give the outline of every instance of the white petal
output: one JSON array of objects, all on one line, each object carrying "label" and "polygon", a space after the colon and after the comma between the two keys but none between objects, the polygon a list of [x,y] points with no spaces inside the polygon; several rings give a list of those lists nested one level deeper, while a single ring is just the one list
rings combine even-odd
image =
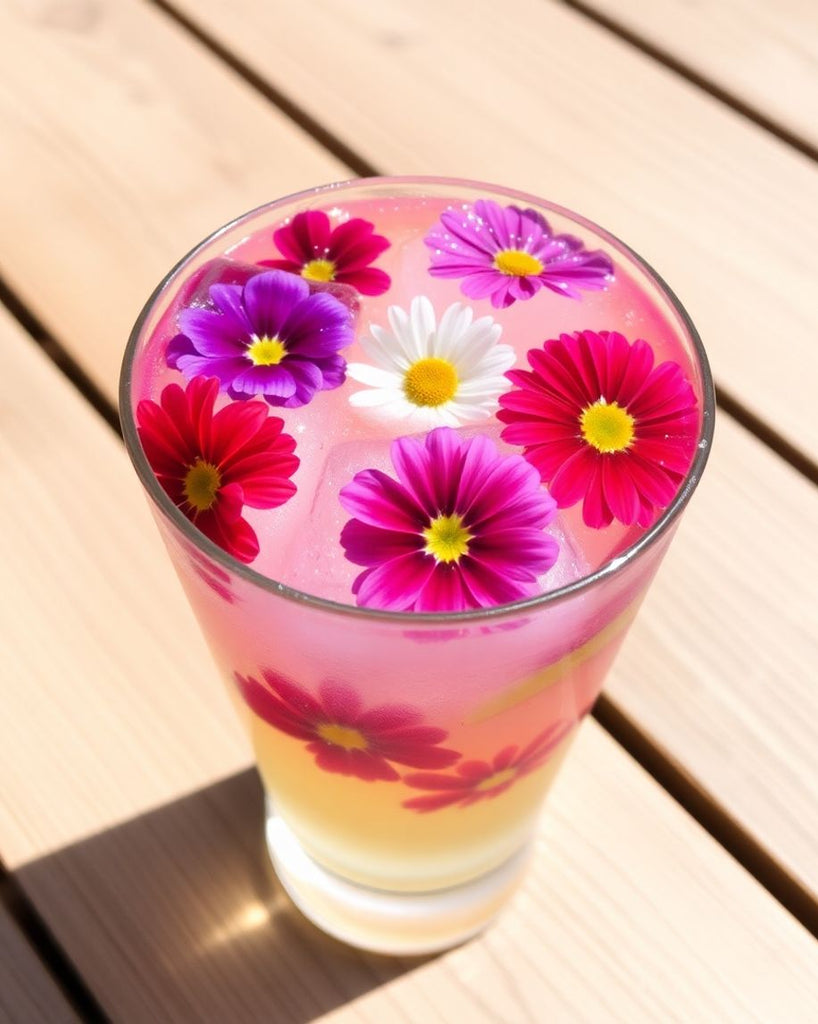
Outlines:
[{"label": "white petal", "polygon": [[472,320],[473,312],[471,308],[460,303],[454,303],[446,309],[440,320],[436,334],[436,343],[435,354],[444,358],[448,357],[449,352],[455,349],[461,336],[466,332]]},{"label": "white petal", "polygon": [[365,353],[374,364],[386,370],[392,370],[398,373],[404,373],[411,364],[409,359],[405,353],[403,344],[391,333],[373,325],[370,337],[362,337],[361,342],[361,347]]},{"label": "white petal", "polygon": [[353,393],[349,397],[350,404],[356,407],[394,406],[401,402],[407,403],[400,392],[387,389],[368,389]]},{"label": "white petal", "polygon": [[347,368],[347,375],[356,381],[377,388],[400,389],[402,376],[393,371],[362,363],[348,363]]},{"label": "white petal", "polygon": [[473,379],[477,377],[487,377],[498,376],[502,374],[513,365],[516,357],[514,351],[510,346],[502,345],[493,345],[486,350],[476,346],[472,350],[459,354],[456,364],[461,379]]},{"label": "white petal", "polygon": [[483,406],[468,404],[454,401],[448,404],[447,408],[456,418],[461,423],[472,423],[484,420],[490,416],[493,410]]},{"label": "white petal", "polygon": [[436,327],[434,308],[428,298],[424,296],[418,296],[413,299],[410,307],[411,339],[413,346],[412,352],[406,351],[414,361],[418,359],[427,357],[430,353]]},{"label": "white petal", "polygon": [[475,400],[481,397],[497,397],[511,387],[510,382],[503,378],[493,377],[486,378],[478,377],[460,382],[457,392],[457,399]]}]

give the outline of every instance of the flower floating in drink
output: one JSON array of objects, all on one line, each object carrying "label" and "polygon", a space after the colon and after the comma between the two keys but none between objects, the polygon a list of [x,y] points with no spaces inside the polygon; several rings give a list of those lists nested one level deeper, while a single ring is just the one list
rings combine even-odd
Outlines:
[{"label": "flower floating in drink", "polygon": [[[371,892],[437,892],[475,884],[475,927],[490,886],[497,887],[532,828],[543,795],[591,703],[672,533],[708,423],[711,394],[698,343],[672,300],[627,250],[593,226],[544,203],[505,198],[495,189],[384,180],[321,191],[258,210],[196,251],[146,312],[128,356],[124,428],[181,577],[248,726],[276,821],[291,839],[269,837],[284,884],[313,917],[331,907],[351,910],[338,879]],[[429,949],[428,942],[357,937],[374,948]],[[306,885],[290,849],[319,873]],[[436,924],[441,944],[465,933]],[[322,918],[324,925],[348,938],[358,933]]]}]

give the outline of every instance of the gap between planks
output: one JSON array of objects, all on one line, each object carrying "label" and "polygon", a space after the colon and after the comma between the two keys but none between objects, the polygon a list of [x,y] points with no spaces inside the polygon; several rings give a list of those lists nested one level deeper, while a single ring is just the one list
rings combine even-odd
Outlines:
[{"label": "gap between planks", "polygon": [[777,120],[766,115],[760,108],[743,100],[732,91],[720,85],[710,77],[700,72],[665,48],[654,43],[645,35],[628,27],[621,21],[605,14],[582,0],[552,0],[580,14],[673,72],[708,95],[810,159],[818,161],[818,147]]},{"label": "gap between planks", "polygon": [[[603,694],[594,707],[592,715],[608,734],[658,782],[673,800],[699,824],[792,915],[818,939],[818,908],[807,891],[743,828],[705,788],[699,785],[645,732]],[[122,437],[117,409],[21,299],[0,279],[0,300],[19,323],[115,433]],[[818,483],[818,466],[806,459],[736,401],[720,391],[719,402],[722,414],[731,416],[796,469]],[[67,959],[50,936],[35,910],[19,889],[15,889],[15,899],[23,914],[20,925],[43,952],[44,958],[55,972],[55,977],[67,979],[69,988],[83,998],[84,987]]]},{"label": "gap between planks", "polygon": [[81,1020],[90,1024],[101,1024],[108,1019],[75,968],[13,876],[7,873],[0,864],[0,909],[6,912],[25,940],[42,968],[55,984],[66,1001]]}]

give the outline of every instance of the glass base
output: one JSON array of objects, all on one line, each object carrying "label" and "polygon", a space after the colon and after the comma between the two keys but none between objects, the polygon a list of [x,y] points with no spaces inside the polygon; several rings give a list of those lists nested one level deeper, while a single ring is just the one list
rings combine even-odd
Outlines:
[{"label": "glass base", "polygon": [[529,854],[527,847],[490,872],[462,885],[437,891],[416,893],[382,891],[351,882],[322,867],[307,854],[287,824],[275,814],[268,800],[267,807],[266,837],[269,853],[279,881],[297,907],[323,931],[353,946],[376,953],[396,955],[419,955],[436,953],[456,945],[478,933],[492,920],[515,889],[524,873]]}]

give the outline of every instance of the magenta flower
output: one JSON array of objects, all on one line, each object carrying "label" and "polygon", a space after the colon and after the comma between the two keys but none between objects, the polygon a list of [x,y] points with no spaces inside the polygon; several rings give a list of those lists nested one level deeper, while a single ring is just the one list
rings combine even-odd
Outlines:
[{"label": "magenta flower", "polygon": [[625,524],[649,525],[656,510],[668,506],[690,466],[696,446],[698,419],[695,394],[678,363],[667,361],[654,367],[654,351],[644,339],[631,344],[618,332],[583,331],[546,341],[543,347],[527,353],[531,371],[511,370],[506,375],[518,388],[501,397],[498,418],[506,424],[501,436],[507,443],[524,446],[523,456],[536,467],[560,508],[583,502],[583,522],[594,528],[604,528],[616,519]]},{"label": "magenta flower", "polygon": [[217,379],[196,377],[183,389],[175,383],[164,387],[159,403],[145,399],[137,405],[138,432],[145,455],[164,491],[201,532],[240,561],[249,563],[258,555],[259,545],[255,532],[242,515],[244,505],[265,510],[281,505],[295,493],[296,488],[289,478],[299,466],[299,459],[294,455],[295,441],[282,431],[283,420],[271,415],[261,402],[233,404],[213,413],[219,387]]},{"label": "magenta flower", "polygon": [[448,736],[445,730],[424,724],[421,713],[408,705],[386,704],[365,710],[360,695],[347,683],[325,681],[320,685],[318,699],[281,675],[264,669],[261,681],[235,673],[235,678],[241,693],[250,708],[267,723],[289,735],[307,742],[307,750],[314,754],[319,767],[327,771],[366,780],[396,781],[400,776],[390,762],[412,767],[435,768],[448,767],[460,758],[460,753],[439,746]]},{"label": "magenta flower", "polygon": [[579,299],[582,289],[597,290],[605,288],[613,276],[613,266],[608,256],[600,251],[587,251],[579,239],[570,235],[554,235],[546,219],[535,210],[510,206],[505,208],[490,200],[478,200],[471,206],[447,209],[440,217],[440,223],[427,234],[424,241],[431,251],[432,264],[429,271],[432,276],[463,279],[460,290],[472,299],[489,298],[495,308],[507,307],[517,300],[529,299],[543,287],[566,296]]},{"label": "magenta flower", "polygon": [[222,389],[236,400],[262,396],[270,405],[291,408],[307,404],[318,391],[337,388],[345,381],[346,363],[338,351],[354,340],[349,309],[335,297],[326,293],[312,293],[306,281],[277,269],[253,276],[243,284],[211,284],[208,294],[215,309],[188,307],[178,316],[181,333],[171,340],[166,355],[168,364],[190,378],[203,374],[218,377]]},{"label": "magenta flower", "polygon": [[489,761],[462,761],[455,767],[455,774],[431,773],[414,773],[404,776],[403,781],[410,787],[429,791],[430,795],[415,797],[403,802],[404,807],[421,812],[428,812],[456,805],[464,808],[484,799],[493,799],[509,789],[518,779],[542,766],[554,749],[567,736],[574,724],[571,720],[554,724],[542,732],[521,750],[515,745],[505,747]]},{"label": "magenta flower", "polygon": [[374,234],[374,224],[360,218],[352,218],[332,229],[327,214],[322,211],[305,211],[296,215],[290,223],[274,232],[273,240],[285,259],[262,261],[264,265],[299,274],[308,280],[349,285],[362,294],[375,296],[383,293],[390,287],[390,277],[383,271],[369,265],[391,245],[385,237]]},{"label": "magenta flower", "polygon": [[367,567],[352,585],[359,605],[383,609],[426,612],[456,611],[493,606],[531,596],[537,591],[537,577],[552,566],[559,550],[556,542],[542,531],[555,515],[555,503],[541,486],[538,474],[520,456],[503,456],[484,435],[463,439],[450,427],[439,427],[423,438],[400,438],[392,443],[391,454],[398,480],[374,468],[359,473],[338,494],[344,509],[355,517],[343,529],[340,540],[350,561]]}]

